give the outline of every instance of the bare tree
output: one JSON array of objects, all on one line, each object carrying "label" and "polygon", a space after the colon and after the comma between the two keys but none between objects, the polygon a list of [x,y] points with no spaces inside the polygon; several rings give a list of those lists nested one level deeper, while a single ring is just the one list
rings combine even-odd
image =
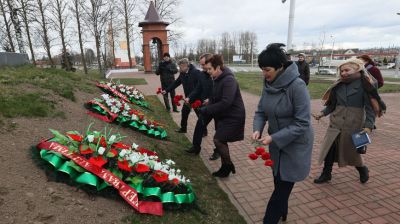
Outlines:
[{"label": "bare tree", "polygon": [[20,22],[18,16],[18,12],[17,14],[18,9],[14,6],[14,1],[7,0],[7,4],[10,12],[10,16],[12,23],[14,26],[17,42],[20,54],[21,53],[26,53],[25,50],[23,42],[21,26],[20,27]]},{"label": "bare tree", "polygon": [[86,60],[84,52],[82,36],[81,21],[80,15],[81,9],[82,8],[80,8],[83,3],[83,1],[81,0],[73,0],[73,7],[70,8],[73,13],[74,13],[77,24],[77,28],[79,41],[81,55],[81,59],[84,69],[84,73],[87,74],[88,74],[88,68],[87,70]]},{"label": "bare tree", "polygon": [[67,52],[65,37],[65,33],[67,18],[69,16],[67,11],[66,10],[68,6],[66,1],[64,0],[53,0],[53,4],[51,4],[52,12],[55,18],[54,18],[53,22],[55,29],[59,32],[61,40],[62,48],[62,55],[65,66],[67,71],[70,71],[72,66],[71,65],[68,57]]},{"label": "bare tree", "polygon": [[48,59],[50,61],[51,67],[55,67],[54,61],[53,61],[50,50],[51,48],[50,41],[48,33],[48,20],[46,16],[45,17],[46,11],[45,13],[45,8],[47,8],[47,5],[44,5],[42,0],[36,0],[40,15],[40,19],[37,19],[37,21],[40,25],[41,29],[41,31],[37,33],[41,36],[43,43],[45,49],[47,53]]},{"label": "bare tree", "polygon": [[95,38],[95,41],[97,57],[98,66],[100,73],[102,73],[101,56],[101,50],[100,48],[101,44],[101,40],[102,34],[105,35],[104,29],[108,18],[109,11],[108,2],[105,0],[89,0],[88,5],[82,4],[82,8],[85,13],[84,19],[89,29],[92,33]]},{"label": "bare tree", "polygon": [[130,20],[130,18],[134,18],[134,11],[137,5],[137,0],[120,0],[120,4],[119,11],[124,15],[125,27],[125,33],[127,45],[128,56],[129,60],[129,65],[131,69],[133,65],[131,58],[130,40],[131,34],[130,30],[132,25],[132,23]]},{"label": "bare tree", "polygon": [[3,16],[5,26],[7,34],[8,40],[8,44],[10,48],[11,52],[15,52],[15,48],[13,42],[10,25],[7,19],[7,17],[3,2],[4,1],[0,0],[0,6],[1,12]]},{"label": "bare tree", "polygon": [[33,48],[31,36],[29,26],[32,20],[29,16],[32,11],[33,6],[32,8],[31,0],[18,0],[19,3],[21,7],[21,15],[25,28],[27,36],[29,48],[31,53],[31,58],[34,65],[36,64],[35,56]]}]

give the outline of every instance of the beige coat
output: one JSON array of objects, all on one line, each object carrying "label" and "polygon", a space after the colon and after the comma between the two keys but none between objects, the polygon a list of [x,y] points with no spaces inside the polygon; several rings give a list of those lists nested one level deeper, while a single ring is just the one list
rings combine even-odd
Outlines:
[{"label": "beige coat", "polygon": [[330,114],[330,123],[323,141],[319,158],[319,162],[321,165],[335,140],[337,148],[335,161],[341,167],[348,165],[353,166],[364,166],[361,155],[358,154],[352,142],[351,135],[365,127],[372,128],[375,120],[375,116],[368,96],[361,84],[361,80],[356,80],[349,84],[340,83],[335,89],[333,95],[334,99],[331,105],[327,106],[322,112],[326,115]]}]

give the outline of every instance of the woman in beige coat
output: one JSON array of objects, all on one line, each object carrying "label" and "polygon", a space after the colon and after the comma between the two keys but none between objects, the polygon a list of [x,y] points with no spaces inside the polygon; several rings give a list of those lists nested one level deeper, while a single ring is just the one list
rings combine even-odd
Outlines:
[{"label": "woman in beige coat", "polygon": [[370,75],[364,71],[363,61],[356,59],[350,59],[339,66],[340,79],[331,86],[322,98],[326,100],[325,107],[319,114],[313,116],[318,120],[325,116],[330,115],[330,123],[323,142],[319,159],[320,165],[324,160],[324,166],[323,171],[320,177],[314,180],[314,183],[320,184],[331,180],[331,175],[333,163],[337,162],[340,168],[348,165],[355,166],[359,173],[361,183],[367,182],[369,178],[369,171],[361,156],[353,145],[351,135],[354,133],[363,130],[369,134],[374,126],[375,118],[374,110],[371,105],[371,100],[365,85],[372,85]]}]

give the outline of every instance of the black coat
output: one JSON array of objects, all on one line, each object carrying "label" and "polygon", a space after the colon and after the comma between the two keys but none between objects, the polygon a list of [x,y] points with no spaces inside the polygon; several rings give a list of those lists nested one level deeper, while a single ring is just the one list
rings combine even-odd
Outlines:
[{"label": "black coat", "polygon": [[245,113],[245,109],[239,86],[232,72],[228,69],[224,69],[222,74],[217,77],[213,82],[213,87],[212,94],[209,105],[208,105],[201,109],[201,112],[209,116],[213,117],[216,123],[216,132],[214,137],[221,141],[230,142],[239,141],[244,139]]},{"label": "black coat", "polygon": [[195,88],[198,83],[198,80],[201,75],[201,72],[197,69],[191,64],[190,63],[188,73],[180,73],[179,77],[171,84],[164,91],[169,92],[173,90],[182,84],[184,91],[185,96],[188,97]]},{"label": "black coat", "polygon": [[301,61],[297,61],[296,64],[298,68],[298,73],[299,71],[300,75],[299,77],[306,83],[307,86],[309,84],[310,74],[310,69],[308,63],[305,61],[299,62]]},{"label": "black coat", "polygon": [[163,88],[165,88],[173,82],[174,82],[175,78],[174,76],[178,71],[177,67],[175,63],[171,61],[161,61],[157,69],[156,74],[160,76],[160,80]]},{"label": "black coat", "polygon": [[191,101],[193,101],[197,99],[199,99],[202,101],[203,101],[210,98],[212,93],[212,88],[213,82],[209,74],[203,71],[199,76],[199,79],[197,84],[195,88],[190,94],[188,97]]}]

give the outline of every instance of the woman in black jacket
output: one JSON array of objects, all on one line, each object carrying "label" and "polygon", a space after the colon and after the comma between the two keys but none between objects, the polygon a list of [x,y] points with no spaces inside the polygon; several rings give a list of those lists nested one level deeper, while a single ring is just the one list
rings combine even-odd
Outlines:
[{"label": "woman in black jacket", "polygon": [[232,142],[239,141],[244,139],[245,110],[238,83],[234,77],[232,72],[224,67],[223,59],[221,55],[214,55],[206,61],[207,72],[209,73],[213,80],[213,89],[209,104],[199,109],[201,114],[213,117],[216,123],[216,132],[213,140],[217,150],[221,157],[222,166],[218,171],[213,173],[213,176],[220,177],[225,177],[229,176],[230,172],[235,173],[235,168],[230,158],[229,151],[228,142]]}]

